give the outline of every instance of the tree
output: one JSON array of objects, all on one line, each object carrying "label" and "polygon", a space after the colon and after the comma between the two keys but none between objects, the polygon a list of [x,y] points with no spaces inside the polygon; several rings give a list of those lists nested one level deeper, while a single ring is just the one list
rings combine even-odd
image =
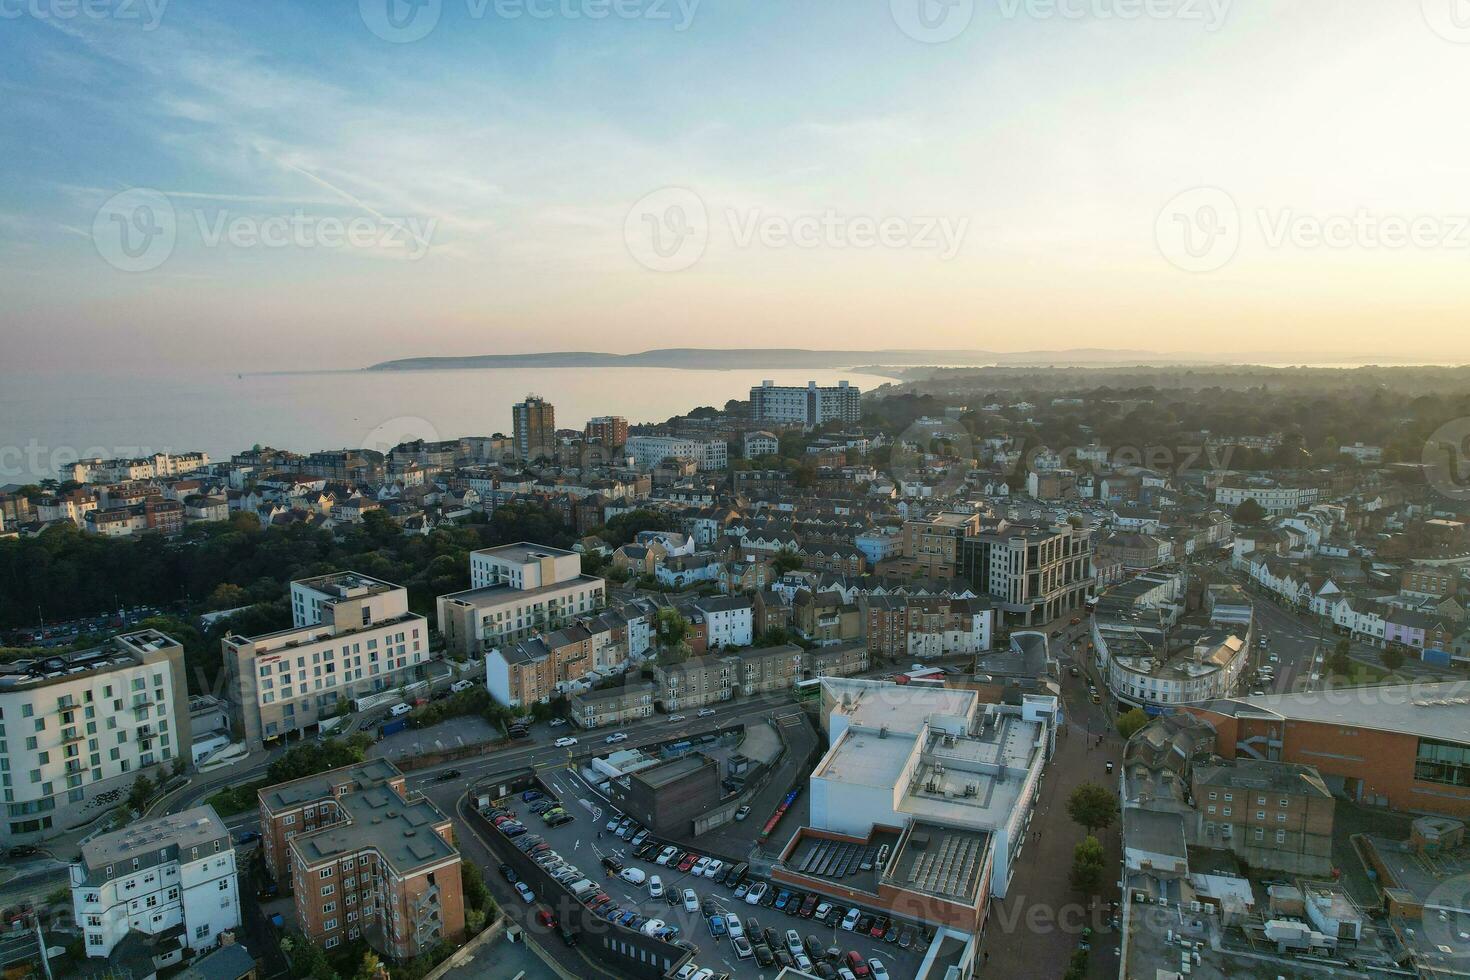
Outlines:
[{"label": "tree", "polygon": [[1346,676],[1350,674],[1352,669],[1352,663],[1350,655],[1351,645],[1347,638],[1343,638],[1336,645],[1332,653],[1327,660],[1327,666],[1330,673],[1336,676]]},{"label": "tree", "polygon": [[1118,806],[1114,793],[1100,784],[1089,782],[1077,787],[1068,799],[1067,812],[1072,819],[1091,833],[1111,825],[1117,814]]},{"label": "tree", "polygon": [[216,611],[236,608],[250,604],[250,596],[243,587],[230,583],[220,583],[210,594],[205,603],[211,611]]},{"label": "tree", "polygon": [[1389,646],[1383,649],[1380,655],[1380,659],[1384,666],[1391,672],[1398,671],[1403,665],[1405,661],[1405,655],[1396,647]]},{"label": "tree", "polygon": [[128,805],[132,810],[141,814],[151,799],[155,788],[153,781],[146,772],[138,775],[131,787],[128,798]]},{"label": "tree", "polygon": [[1258,524],[1267,516],[1265,510],[1255,500],[1247,498],[1238,505],[1233,514],[1234,522],[1242,524]]},{"label": "tree", "polygon": [[1121,715],[1117,720],[1117,729],[1125,740],[1131,739],[1135,734],[1149,723],[1149,717],[1142,709],[1136,708]]},{"label": "tree", "polygon": [[270,764],[267,773],[271,784],[283,782],[358,763],[364,760],[367,747],[371,744],[371,737],[363,732],[346,739],[332,739],[319,743],[304,743],[294,747]]},{"label": "tree", "polygon": [[1087,894],[1094,894],[1100,889],[1106,870],[1106,861],[1102,846],[1096,837],[1089,835],[1075,846],[1070,880],[1073,887]]},{"label": "tree", "polygon": [[773,567],[777,574],[783,574],[801,569],[804,565],[804,560],[801,555],[794,551],[786,549],[778,551],[772,562]]}]

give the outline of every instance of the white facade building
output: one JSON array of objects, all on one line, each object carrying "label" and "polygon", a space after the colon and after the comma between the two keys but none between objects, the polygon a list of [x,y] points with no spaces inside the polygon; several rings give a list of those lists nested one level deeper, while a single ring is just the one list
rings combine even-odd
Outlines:
[{"label": "white facade building", "polygon": [[831,421],[858,422],[861,416],[860,389],[842,380],[835,386],[818,386],[814,380],[803,387],[775,385],[774,381],[764,380],[761,385],[750,389],[750,413],[752,418],[759,421],[770,421],[815,426]]},{"label": "white facade building", "polygon": [[699,470],[703,472],[725,470],[728,466],[728,445],[723,439],[700,440],[666,436],[631,435],[624,447],[626,453],[633,458],[635,466],[641,469],[651,469],[668,457],[686,457],[694,460]]},{"label": "white facade building", "polygon": [[75,922],[84,930],[86,956],[106,959],[131,931],[151,937],[174,933],[155,950],[155,964],[162,966],[181,961],[184,949],[203,951],[217,946],[223,933],[239,928],[241,920],[236,861],[230,833],[211,806],[205,806],[137,823],[82,844],[81,860],[71,866],[70,877]]}]

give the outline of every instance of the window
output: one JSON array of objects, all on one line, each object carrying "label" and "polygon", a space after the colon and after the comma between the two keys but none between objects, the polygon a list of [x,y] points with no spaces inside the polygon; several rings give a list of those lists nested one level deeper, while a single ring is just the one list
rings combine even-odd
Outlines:
[{"label": "window", "polygon": [[335,912],[337,907],[335,902],[327,902],[322,907],[322,913],[327,914]]},{"label": "window", "polygon": [[204,938],[209,935],[211,926],[207,923],[196,927],[194,934],[196,939]]},{"label": "window", "polygon": [[340,942],[339,937],[332,936],[325,940],[324,947],[328,949],[335,948]]},{"label": "window", "polygon": [[1418,744],[1414,776],[1416,780],[1432,782],[1455,786],[1470,786],[1470,746],[1450,742],[1421,738]]},{"label": "window", "polygon": [[331,930],[336,929],[339,921],[335,918],[324,920],[323,927],[326,930]]},{"label": "window", "polygon": [[335,886],[331,884],[321,886],[321,897],[327,897],[335,893]]}]

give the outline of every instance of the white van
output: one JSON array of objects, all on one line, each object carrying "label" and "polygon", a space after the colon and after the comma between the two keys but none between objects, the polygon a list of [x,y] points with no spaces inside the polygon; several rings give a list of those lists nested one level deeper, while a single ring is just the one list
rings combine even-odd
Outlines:
[{"label": "white van", "polygon": [[451,692],[456,693],[460,693],[472,689],[475,685],[474,681],[467,679],[463,679],[452,684],[450,688]]},{"label": "white van", "polygon": [[400,703],[392,707],[389,712],[390,716],[395,717],[400,717],[409,713],[413,710],[412,705],[405,703]]},{"label": "white van", "polygon": [[620,877],[625,881],[631,884],[640,886],[644,884],[647,876],[644,871],[635,867],[625,867],[620,873]]},{"label": "white van", "polygon": [[584,878],[579,881],[575,882],[568,886],[573,895],[579,898],[596,889],[596,885],[588,879]]}]

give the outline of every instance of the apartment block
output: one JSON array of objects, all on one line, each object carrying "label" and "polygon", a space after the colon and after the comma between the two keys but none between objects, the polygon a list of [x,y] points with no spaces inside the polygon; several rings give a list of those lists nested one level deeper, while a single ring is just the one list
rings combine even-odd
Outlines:
[{"label": "apartment block", "polygon": [[555,457],[555,407],[537,395],[529,394],[523,401],[515,404],[512,409],[513,419],[513,436],[516,455],[523,460],[549,459]]},{"label": "apartment block", "polygon": [[651,470],[669,458],[686,458],[694,461],[697,471],[705,472],[725,470],[728,466],[728,443],[722,439],[697,439],[672,436],[637,435],[628,437],[625,447],[627,454],[633,457],[635,465],[643,470]]},{"label": "apartment block", "polygon": [[1401,576],[1400,591],[1407,595],[1439,599],[1453,596],[1457,593],[1459,585],[1459,569],[1454,565],[1446,566],[1415,565],[1404,570]]},{"label": "apartment block", "polygon": [[231,834],[212,807],[204,806],[137,823],[82,843],[80,859],[70,866],[70,884],[75,922],[84,930],[86,955],[90,958],[108,958],[133,933],[145,938],[153,954],[155,966],[164,967],[182,962],[184,950],[203,951],[216,947],[224,933],[237,929],[241,922],[237,869]]},{"label": "apartment block", "polygon": [[427,620],[409,611],[407,589],[357,572],[343,571],[291,583],[292,628],[248,638],[231,633],[221,640],[228,692],[237,723],[252,746],[272,743],[289,735],[309,734],[347,702],[424,679],[429,659]]},{"label": "apartment block", "polygon": [[497,703],[510,707],[523,707],[548,701],[594,669],[595,655],[590,631],[578,623],[570,626],[491,649],[485,656],[487,690]]},{"label": "apartment block", "polygon": [[626,418],[619,416],[603,416],[589,419],[584,428],[584,437],[588,440],[595,440],[610,448],[620,447],[626,444],[628,437],[628,424]]},{"label": "apartment block", "polygon": [[7,815],[0,827],[0,843],[11,844],[38,841],[91,821],[116,803],[117,793],[126,793],[141,771],[191,758],[191,735],[183,647],[157,630],[143,630],[116,636],[94,650],[0,665],[0,781]]},{"label": "apartment block", "polygon": [[814,380],[804,387],[792,386],[777,386],[774,381],[764,380],[761,385],[750,389],[750,415],[753,420],[813,426],[832,421],[857,422],[861,419],[860,389],[843,380],[834,386],[818,386]]},{"label": "apartment block", "polygon": [[654,679],[657,700],[667,712],[706,706],[744,696],[790,691],[798,681],[823,676],[849,675],[867,669],[868,659],[865,645],[859,643],[806,651],[793,644],[764,648],[751,648],[729,653],[690,658],[681,664],[656,667]]},{"label": "apartment block", "polygon": [[1191,789],[1195,805],[1195,822],[1187,836],[1190,842],[1202,846],[1231,850],[1252,867],[1301,874],[1324,874],[1331,871],[1335,802],[1320,773],[1313,767],[1288,763],[1238,759],[1233,762],[1194,765]]},{"label": "apartment block", "polygon": [[908,576],[916,575],[929,578],[952,579],[959,573],[961,556],[961,542],[977,534],[980,527],[979,514],[942,512],[924,518],[905,521],[902,530],[901,557],[891,560],[893,573]]},{"label": "apartment block", "polygon": [[460,857],[449,820],[432,802],[407,790],[403,775],[389,761],[377,759],[261,789],[258,793],[263,853],[268,871],[280,882],[290,882],[301,932],[328,950],[361,938],[378,951],[403,962],[439,943],[458,943],[464,935],[464,908]]},{"label": "apartment block", "polygon": [[964,541],[961,550],[962,573],[976,591],[992,596],[1017,625],[1041,625],[1065,614],[1081,610],[1094,584],[1090,536],[1086,530],[1064,523],[1052,525],[1002,521],[987,522],[976,535]]},{"label": "apartment block", "polygon": [[209,456],[201,451],[177,454],[157,453],[147,457],[111,459],[96,457],[81,460],[61,467],[59,472],[60,480],[81,483],[112,483],[178,476],[207,467],[210,463]]},{"label": "apartment block", "polygon": [[618,726],[651,717],[654,712],[654,684],[647,682],[641,682],[604,689],[572,694],[568,699],[570,717],[573,724],[585,729]]},{"label": "apartment block", "polygon": [[992,643],[994,611],[988,599],[964,599],[940,597],[875,596],[867,599],[867,650],[875,656],[920,658],[979,653],[990,649]]},{"label": "apartment block", "polygon": [[508,647],[536,635],[568,626],[576,617],[596,613],[605,603],[605,580],[581,573],[581,556],[575,552],[524,542],[471,552],[471,590],[439,596],[436,601],[439,630],[449,650],[462,657],[482,657],[491,649]]}]

